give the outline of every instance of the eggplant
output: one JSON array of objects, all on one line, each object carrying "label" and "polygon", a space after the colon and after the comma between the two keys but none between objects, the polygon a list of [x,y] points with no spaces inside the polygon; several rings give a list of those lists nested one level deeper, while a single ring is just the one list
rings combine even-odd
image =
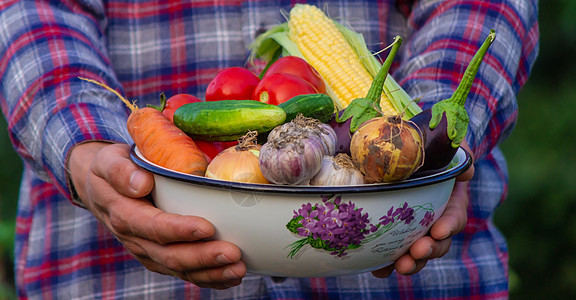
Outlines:
[{"label": "eggplant", "polygon": [[434,104],[431,108],[426,109],[412,117],[410,121],[419,128],[423,136],[424,142],[424,163],[413,176],[421,176],[437,172],[446,168],[451,162],[466,134],[469,122],[469,116],[464,106],[473,82],[482,61],[488,49],[495,38],[495,31],[491,30],[490,34],[470,62],[457,88],[451,97]]},{"label": "eggplant", "polygon": [[452,140],[447,136],[448,124],[445,112],[442,117],[436,128],[432,129],[428,125],[432,117],[432,109],[426,109],[414,116],[409,120],[419,129],[422,134],[424,146],[424,160],[422,165],[414,175],[417,176],[423,176],[439,172],[446,169],[459,149],[452,146]]},{"label": "eggplant", "polygon": [[[352,118],[350,118],[343,122],[337,122],[336,112],[332,117],[327,124],[333,128],[336,133],[337,138],[336,143],[336,153],[342,153],[350,155],[350,144],[352,136],[352,133],[350,129]],[[341,117],[344,111],[340,110],[337,114]]]}]

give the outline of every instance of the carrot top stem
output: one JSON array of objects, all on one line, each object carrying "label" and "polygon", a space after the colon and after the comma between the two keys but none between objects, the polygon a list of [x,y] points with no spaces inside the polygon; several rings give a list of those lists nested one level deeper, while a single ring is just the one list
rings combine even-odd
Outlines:
[{"label": "carrot top stem", "polygon": [[138,109],[138,106],[133,102],[131,102],[124,97],[118,92],[105,84],[95,80],[82,77],[77,77],[80,79],[89,82],[93,83],[102,87],[113,93],[122,100],[131,111],[133,112]]}]

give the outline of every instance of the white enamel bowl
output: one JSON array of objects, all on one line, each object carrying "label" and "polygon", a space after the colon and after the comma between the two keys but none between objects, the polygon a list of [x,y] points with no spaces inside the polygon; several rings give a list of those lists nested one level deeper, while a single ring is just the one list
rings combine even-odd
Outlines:
[{"label": "white enamel bowl", "polygon": [[154,174],[155,184],[152,196],[157,207],[171,213],[202,216],[216,227],[216,239],[231,241],[240,248],[249,272],[264,275],[288,277],[321,277],[353,274],[375,270],[390,264],[407,250],[414,241],[423,236],[442,213],[453,188],[455,178],[469,168],[471,163],[470,157],[463,149],[459,149],[450,168],[442,172],[393,184],[374,184],[358,186],[327,187],[250,184],[217,180],[175,172],[155,165],[144,159],[136,148],[132,147],[131,158],[136,164]]}]

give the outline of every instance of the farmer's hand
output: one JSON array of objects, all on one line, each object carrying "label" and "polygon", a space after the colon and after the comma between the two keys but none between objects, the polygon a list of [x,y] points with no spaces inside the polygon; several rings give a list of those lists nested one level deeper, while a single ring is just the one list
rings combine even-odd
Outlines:
[{"label": "farmer's hand", "polygon": [[[395,269],[399,274],[406,275],[411,275],[419,272],[426,264],[430,259],[439,258],[446,254],[450,248],[452,236],[463,230],[467,221],[467,216],[468,196],[467,192],[468,182],[474,175],[474,168],[473,165],[464,173],[456,178],[456,182],[450,198],[444,211],[440,218],[436,221],[430,229],[429,234],[415,241],[407,253],[398,258],[392,265],[372,272],[375,277],[384,278],[388,277]],[[470,153],[468,145],[463,143],[462,146]]]},{"label": "farmer's hand", "polygon": [[241,253],[238,247],[226,241],[209,241],[203,240],[214,235],[215,230],[211,223],[200,217],[179,215],[166,213],[156,208],[142,197],[146,196],[152,189],[154,182],[151,174],[140,169],[129,160],[129,145],[94,142],[90,142],[73,147],[68,163],[68,169],[73,183],[82,202],[124,245],[147,269],[163,274],[173,275],[202,287],[224,289],[240,284],[246,272],[246,268],[241,259]]}]

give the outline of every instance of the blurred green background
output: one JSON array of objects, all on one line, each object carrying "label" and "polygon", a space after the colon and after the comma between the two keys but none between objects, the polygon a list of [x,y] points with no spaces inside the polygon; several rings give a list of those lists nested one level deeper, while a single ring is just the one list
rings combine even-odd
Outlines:
[{"label": "blurred green background", "polygon": [[511,136],[502,146],[508,161],[510,181],[508,198],[496,213],[495,221],[507,238],[510,250],[511,282],[511,297],[518,299],[576,299],[576,221],[576,181],[572,172],[576,170],[576,116],[576,71],[576,0],[540,0],[540,54],[528,83],[518,96],[519,114],[517,125]]},{"label": "blurred green background", "polygon": [[[511,299],[576,299],[576,205],[576,181],[571,173],[576,167],[575,134],[576,118],[573,114],[576,110],[576,50],[576,0],[549,0],[540,2],[540,23],[541,39],[540,54],[530,79],[519,95],[519,115],[516,127],[509,139],[501,145],[508,159],[510,176],[509,197],[495,214],[495,221],[509,241],[511,277]],[[21,167],[21,163],[11,147],[6,131],[6,121],[0,117],[0,160],[2,164],[0,171],[0,299],[14,298],[12,273],[14,222]]]}]

